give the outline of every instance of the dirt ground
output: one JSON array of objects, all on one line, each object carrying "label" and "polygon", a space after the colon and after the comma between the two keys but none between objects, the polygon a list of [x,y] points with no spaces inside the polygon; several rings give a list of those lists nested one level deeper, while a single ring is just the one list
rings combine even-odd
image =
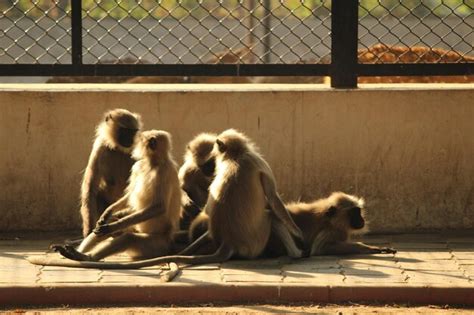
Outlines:
[{"label": "dirt ground", "polygon": [[188,307],[177,307],[173,306],[163,307],[134,307],[130,306],[124,307],[102,307],[72,308],[66,306],[59,308],[4,309],[1,314],[11,313],[20,314],[59,313],[67,312],[69,314],[166,314],[254,314],[263,313],[292,314],[398,314],[474,314],[474,308],[467,308],[446,306],[442,307],[436,306],[383,305],[364,305],[358,304],[336,305],[331,304],[327,305],[250,305],[228,306],[217,306],[207,305]]}]

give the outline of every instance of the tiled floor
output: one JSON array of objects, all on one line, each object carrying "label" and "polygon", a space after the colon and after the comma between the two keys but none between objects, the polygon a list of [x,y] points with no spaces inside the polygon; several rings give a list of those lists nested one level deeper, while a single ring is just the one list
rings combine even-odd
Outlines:
[{"label": "tiled floor", "polygon": [[[47,251],[50,240],[0,240],[0,303],[38,303],[37,298],[55,301],[62,296],[70,303],[87,303],[94,300],[94,295],[81,300],[84,291],[107,292],[104,288],[109,288],[111,295],[116,294],[127,301],[128,292],[123,298],[120,293],[132,288],[138,296],[140,289],[147,290],[150,301],[163,301],[164,297],[162,291],[166,289],[167,295],[175,294],[169,301],[180,302],[206,301],[213,298],[226,300],[229,294],[234,301],[280,299],[291,300],[320,300],[337,301],[339,294],[346,292],[347,298],[358,300],[373,297],[384,300],[383,288],[387,288],[387,300],[403,301],[413,295],[428,294],[419,301],[444,302],[451,295],[456,303],[474,304],[474,236],[447,236],[432,234],[428,235],[397,235],[375,236],[366,238],[367,243],[394,247],[399,251],[395,254],[351,256],[340,257],[326,256],[295,260],[284,257],[272,260],[234,261],[218,264],[188,267],[184,269],[172,283],[160,283],[160,266],[138,270],[100,270],[34,266],[24,259],[29,255],[42,255]],[[64,288],[74,291],[72,302],[68,298]],[[126,259],[122,256],[113,259]],[[160,297],[153,296],[159,292]],[[193,291],[199,291],[198,296]]]}]

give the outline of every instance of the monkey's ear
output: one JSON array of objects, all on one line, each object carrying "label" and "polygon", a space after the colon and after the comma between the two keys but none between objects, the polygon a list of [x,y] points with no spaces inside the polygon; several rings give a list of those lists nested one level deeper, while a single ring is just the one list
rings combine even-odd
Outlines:
[{"label": "monkey's ear", "polygon": [[337,210],[337,208],[333,206],[332,206],[327,210],[326,215],[326,216],[331,217],[332,217],[336,214]]},{"label": "monkey's ear", "polygon": [[155,150],[157,145],[157,140],[154,138],[152,138],[148,140],[148,148],[152,149],[150,150]]},{"label": "monkey's ear", "polygon": [[227,147],[221,140],[217,139],[216,138],[216,142],[218,146],[219,151],[223,153],[224,152],[226,151]]}]

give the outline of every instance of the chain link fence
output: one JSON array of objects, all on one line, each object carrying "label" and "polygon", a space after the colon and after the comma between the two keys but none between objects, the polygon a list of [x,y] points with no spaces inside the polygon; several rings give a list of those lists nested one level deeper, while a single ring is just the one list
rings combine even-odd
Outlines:
[{"label": "chain link fence", "polygon": [[[332,50],[332,0],[85,0],[80,2],[82,9],[81,56],[82,64],[154,64],[177,65],[226,63],[231,64],[331,64]],[[474,0],[360,0],[358,8],[358,63],[388,64],[395,63],[457,63],[474,62]],[[71,2],[76,0],[0,0],[0,65],[25,65],[34,64],[67,65],[72,63]]]}]

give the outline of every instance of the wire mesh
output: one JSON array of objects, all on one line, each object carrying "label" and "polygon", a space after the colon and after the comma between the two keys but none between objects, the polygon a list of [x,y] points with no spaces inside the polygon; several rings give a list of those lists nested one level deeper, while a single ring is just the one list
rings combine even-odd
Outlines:
[{"label": "wire mesh", "polygon": [[[207,63],[280,64],[309,63],[329,63],[331,59],[331,0],[82,0],[82,45],[83,64],[112,63],[191,64]],[[359,13],[359,62],[369,63],[472,62],[474,35],[474,0],[360,0]],[[0,0],[0,64],[71,64],[71,0]]]},{"label": "wire mesh", "polygon": [[474,61],[469,55],[473,55],[474,33],[474,0],[424,0],[420,1],[408,0],[393,1],[389,0],[367,1],[362,0],[359,9],[359,62],[364,63],[424,63],[463,62]]}]

